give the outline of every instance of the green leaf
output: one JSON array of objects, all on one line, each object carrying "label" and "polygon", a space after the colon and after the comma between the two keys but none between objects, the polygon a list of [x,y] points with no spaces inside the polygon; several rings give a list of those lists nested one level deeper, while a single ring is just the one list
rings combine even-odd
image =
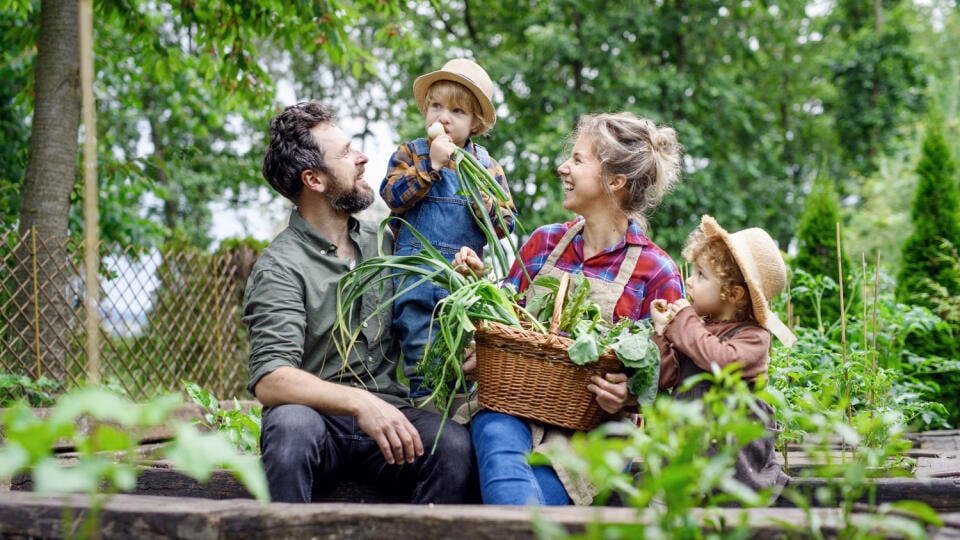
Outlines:
[{"label": "green leaf", "polygon": [[30,462],[30,454],[22,447],[19,444],[9,441],[0,448],[0,478],[9,479],[29,466]]},{"label": "green leaf", "polygon": [[914,518],[936,527],[943,527],[943,519],[927,504],[922,502],[910,500],[903,500],[882,505],[880,509],[882,511],[891,510],[908,515]]},{"label": "green leaf", "polygon": [[659,363],[659,351],[648,335],[641,333],[625,333],[616,341],[611,346],[611,347],[626,367],[646,368],[654,362]]},{"label": "green leaf", "polygon": [[55,457],[51,456],[39,463],[34,469],[32,477],[34,482],[34,489],[38,492],[74,492],[93,493],[99,490],[101,482],[110,468],[114,466],[110,459],[105,457],[91,456],[84,457],[75,465],[67,467],[59,465]]},{"label": "green leaf", "polygon": [[178,424],[176,431],[176,439],[174,444],[166,449],[164,453],[177,469],[201,482],[207,481],[215,468],[222,467],[231,470],[249,492],[259,501],[269,502],[269,494],[265,475],[259,460],[256,456],[238,454],[234,444],[221,432],[199,433],[194,426],[187,424]]},{"label": "green leaf", "polygon": [[584,334],[577,338],[568,350],[568,354],[572,362],[578,365],[584,365],[591,362],[595,362],[599,357],[601,353],[598,346],[596,338],[588,334]]}]

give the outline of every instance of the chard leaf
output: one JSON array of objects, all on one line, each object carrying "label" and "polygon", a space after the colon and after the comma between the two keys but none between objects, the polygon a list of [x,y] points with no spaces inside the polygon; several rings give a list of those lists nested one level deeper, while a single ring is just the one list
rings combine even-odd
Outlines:
[{"label": "chard leaf", "polygon": [[656,397],[658,390],[660,365],[658,360],[655,364],[638,369],[627,381],[628,390],[638,398],[638,405],[642,407],[653,403]]},{"label": "chard leaf", "polygon": [[647,336],[642,333],[629,333],[621,335],[619,339],[611,345],[614,351],[625,366],[641,368],[649,363],[650,349],[657,350],[656,346]]},{"label": "chard leaf", "polygon": [[600,352],[596,338],[588,334],[585,334],[578,337],[573,344],[568,350],[568,354],[572,362],[578,365],[584,365],[588,363],[596,361],[600,357]]}]

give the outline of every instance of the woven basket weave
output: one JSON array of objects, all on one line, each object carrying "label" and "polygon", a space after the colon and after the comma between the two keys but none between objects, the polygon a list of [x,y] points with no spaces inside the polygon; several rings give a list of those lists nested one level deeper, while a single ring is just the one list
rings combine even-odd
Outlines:
[{"label": "woven basket weave", "polygon": [[570,361],[567,350],[573,343],[571,339],[558,335],[559,319],[570,276],[564,273],[557,295],[549,333],[542,333],[488,321],[475,332],[479,404],[488,409],[575,430],[589,430],[597,426],[605,414],[596,402],[596,395],[586,388],[591,375],[621,371],[622,365],[613,352],[607,349],[596,362],[579,366]]}]

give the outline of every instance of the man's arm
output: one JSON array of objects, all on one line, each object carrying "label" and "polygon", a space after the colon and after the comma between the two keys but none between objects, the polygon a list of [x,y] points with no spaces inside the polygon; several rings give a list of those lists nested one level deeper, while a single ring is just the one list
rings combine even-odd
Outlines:
[{"label": "man's arm", "polygon": [[280,367],[262,377],[257,383],[254,390],[257,399],[266,407],[292,403],[308,406],[325,415],[353,416],[357,418],[359,427],[368,435],[375,440],[388,463],[411,463],[424,452],[422,441],[417,430],[396,407],[365,390],[326,381],[307,372],[293,367]]},{"label": "man's arm", "polygon": [[307,314],[304,308],[303,282],[297,275],[288,273],[275,261],[264,258],[257,265],[264,264],[265,268],[255,267],[248,285],[244,308],[244,321],[248,326],[251,351],[250,361],[251,383],[249,388],[265,407],[286,404],[300,404],[308,406],[325,415],[346,415],[356,417],[362,430],[376,441],[388,463],[410,462],[424,451],[418,432],[398,409],[365,390],[326,381],[301,367],[307,323]]}]

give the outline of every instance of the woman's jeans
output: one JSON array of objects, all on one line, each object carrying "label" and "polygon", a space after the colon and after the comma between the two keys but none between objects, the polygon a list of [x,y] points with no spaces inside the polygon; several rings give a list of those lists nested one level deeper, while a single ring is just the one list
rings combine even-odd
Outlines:
[{"label": "woman's jeans", "polygon": [[552,466],[530,466],[526,456],[532,449],[532,437],[527,421],[502,413],[484,410],[476,414],[471,421],[471,433],[478,466],[481,493],[484,504],[517,505],[570,505],[570,499]]},{"label": "woman's jeans", "polygon": [[350,416],[325,416],[306,406],[289,404],[270,408],[264,416],[261,437],[262,459],[272,501],[277,502],[311,502],[314,496],[327,490],[341,478],[350,478],[365,481],[391,492],[409,494],[412,503],[470,503],[476,500],[475,467],[468,430],[455,422],[446,422],[435,452],[431,453],[442,416],[411,407],[400,409],[418,430],[425,452],[411,464],[391,465],[387,464],[377,444],[358,427],[357,418]]}]

